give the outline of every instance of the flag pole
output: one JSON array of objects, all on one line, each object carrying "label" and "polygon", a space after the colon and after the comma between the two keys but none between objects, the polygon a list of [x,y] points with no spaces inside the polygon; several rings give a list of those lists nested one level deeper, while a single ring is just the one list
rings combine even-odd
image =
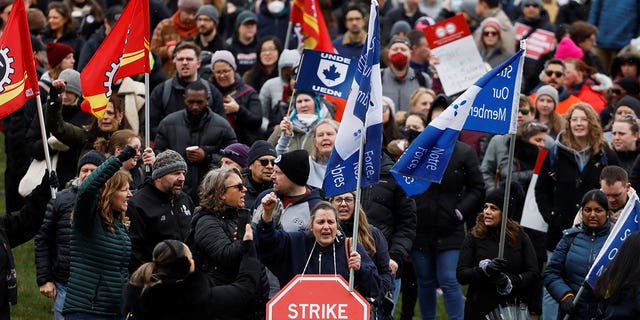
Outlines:
[{"label": "flag pole", "polygon": [[[149,95],[150,81],[150,77],[149,72],[145,72],[144,80],[145,82],[145,110],[144,114],[145,128],[144,136],[145,134],[145,147],[151,147],[150,140],[150,99]],[[145,165],[145,172],[148,173],[152,170],[149,165]]]},{"label": "flag pole", "polygon": [[[572,303],[572,306],[575,308],[581,296],[584,291],[585,287],[584,283],[579,289]],[[572,314],[566,314],[563,319],[564,320],[569,320],[571,315]]]},{"label": "flag pole", "polygon": [[[36,97],[37,107],[37,111],[39,120],[41,136],[45,158],[46,167],[50,174],[53,172],[48,146],[46,128],[45,130],[45,125],[42,105],[39,91]],[[56,199],[56,193],[57,189],[52,187],[51,189],[52,199]]]},{"label": "flag pole", "polygon": [[[362,172],[362,165],[364,154],[364,145],[365,143],[364,138],[366,130],[366,125],[364,122],[360,136],[360,145],[358,159],[358,164],[356,188],[356,194],[353,219],[354,219],[353,225],[352,240],[353,238],[351,252],[356,252],[357,248],[358,240],[358,235],[359,219],[361,203],[360,204],[361,194]],[[351,267],[349,275],[349,292],[353,292],[354,287],[355,275],[355,270]]]},{"label": "flag pole", "polygon": [[[499,244],[498,258],[502,258],[504,254],[506,231],[508,215],[509,211],[510,193],[513,169],[516,134],[515,132],[509,132],[508,135],[509,141],[509,147],[507,169],[507,174],[505,182],[505,192],[504,196]],[[515,85],[514,96],[512,100],[512,118],[512,123],[517,116],[519,101],[519,99],[516,99],[516,95],[520,96],[520,85],[523,61],[525,54],[520,57],[521,61],[518,65],[517,79]],[[522,40],[520,43],[520,50],[524,50],[526,53],[526,40]]]}]

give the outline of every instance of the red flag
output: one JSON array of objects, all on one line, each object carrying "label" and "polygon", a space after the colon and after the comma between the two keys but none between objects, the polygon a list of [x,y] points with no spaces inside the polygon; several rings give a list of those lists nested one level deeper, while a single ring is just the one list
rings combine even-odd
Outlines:
[{"label": "red flag", "polygon": [[305,44],[300,49],[312,49],[332,53],[336,53],[335,49],[333,45],[320,7],[317,0],[306,1],[304,0],[294,0],[291,11],[291,23],[299,25],[302,40]]},{"label": "red flag", "polygon": [[14,0],[13,6],[7,22],[6,27],[0,40],[0,119],[8,115],[22,107],[26,101],[36,96],[39,92],[38,82],[32,48],[31,44],[26,12],[23,0]]},{"label": "red flag", "polygon": [[81,79],[85,101],[89,103],[91,108],[90,113],[100,119],[104,113],[108,101],[112,93],[111,84],[117,80],[129,76],[150,72],[149,49],[149,0],[131,0],[126,7],[108,35],[81,73]]}]

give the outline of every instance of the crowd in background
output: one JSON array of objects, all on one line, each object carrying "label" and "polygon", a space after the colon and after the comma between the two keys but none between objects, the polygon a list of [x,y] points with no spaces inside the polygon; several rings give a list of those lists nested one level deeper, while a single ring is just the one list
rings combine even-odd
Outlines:
[{"label": "crowd in background", "polygon": [[[390,0],[380,1],[383,98],[383,141],[379,183],[362,188],[358,231],[353,231],[356,193],[326,197],[321,186],[334,145],[345,102],[323,94],[293,89],[298,75],[303,34],[298,25],[287,34],[292,0],[149,0],[152,64],[149,89],[140,75],[117,80],[103,116],[98,119],[83,111],[81,73],[118,20],[127,2],[116,0],[29,1],[27,15],[43,104],[47,137],[43,142],[34,99],[2,120],[7,158],[5,177],[6,210],[14,215],[32,212],[37,232],[25,230],[22,239],[10,234],[16,226],[4,219],[0,241],[14,246],[35,235],[37,283],[43,296],[53,299],[54,319],[205,319],[263,319],[267,300],[298,273],[347,274],[355,270],[355,289],[370,300],[377,319],[412,319],[417,302],[422,319],[436,319],[436,298],[442,294],[448,319],[481,319],[500,305],[524,305],[532,318],[559,319],[570,313],[577,319],[632,319],[640,315],[640,287],[637,280],[621,281],[636,274],[617,259],[611,268],[624,273],[604,272],[605,281],[576,299],[577,291],[630,195],[640,187],[639,133],[640,103],[640,3],[629,0]],[[416,137],[456,98],[445,94],[437,69],[439,62],[422,30],[457,13],[465,17],[478,51],[488,71],[510,57],[519,47],[517,41],[545,33],[552,49],[538,56],[527,54],[523,68],[509,207],[503,207],[511,136],[462,131],[440,183],[433,183],[426,192],[409,198],[395,181],[389,170]],[[368,37],[369,1],[318,1],[337,54],[358,58]],[[15,302],[11,278],[12,260],[9,249],[0,259],[0,318],[9,319],[9,304]],[[539,211],[549,226],[547,233],[520,226],[526,190],[534,191]],[[44,145],[49,148],[57,178],[43,177]],[[505,255],[498,258],[500,223],[507,218]],[[535,185],[531,182],[538,152],[548,150]],[[1,0],[0,26],[4,27],[14,1]],[[56,199],[43,198],[43,189],[60,181]],[[352,233],[358,232],[357,251],[348,250]],[[635,258],[621,251],[619,260],[627,262]],[[402,291],[402,310],[394,310]],[[150,90],[149,105],[145,105],[145,89]],[[149,109],[149,124],[144,121],[145,107]],[[144,144],[147,127],[151,144]]]}]

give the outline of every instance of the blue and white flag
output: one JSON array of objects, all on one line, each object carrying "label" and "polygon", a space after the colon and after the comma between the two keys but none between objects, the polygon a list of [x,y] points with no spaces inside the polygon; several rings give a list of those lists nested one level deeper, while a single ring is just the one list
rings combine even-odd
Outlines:
[{"label": "blue and white flag", "polygon": [[517,115],[524,58],[524,50],[521,50],[500,65],[488,72],[460,96],[436,118],[432,120],[427,127],[410,145],[390,171],[398,183],[408,195],[415,195],[424,192],[432,182],[440,183],[452,153],[459,134],[462,129],[500,134],[516,132]]},{"label": "blue and white flag", "polygon": [[327,196],[331,196],[355,190],[357,186],[359,158],[359,152],[361,145],[361,139],[364,138],[364,154],[362,166],[362,187],[376,183],[379,179],[382,142],[382,90],[380,64],[380,38],[378,4],[376,0],[371,3],[370,15],[366,45],[363,49],[357,65],[357,72],[353,82],[331,156],[328,163],[323,184],[323,188]]},{"label": "blue and white flag", "polygon": [[295,85],[295,89],[311,91],[330,95],[346,100],[351,88],[356,69],[355,59],[339,55],[315,50],[304,49],[298,75]]},{"label": "blue and white flag", "polygon": [[625,239],[632,233],[640,231],[640,204],[635,189],[630,196],[617,221],[595,260],[586,278],[585,282],[589,284],[591,288],[595,288],[596,280],[613,259]]}]

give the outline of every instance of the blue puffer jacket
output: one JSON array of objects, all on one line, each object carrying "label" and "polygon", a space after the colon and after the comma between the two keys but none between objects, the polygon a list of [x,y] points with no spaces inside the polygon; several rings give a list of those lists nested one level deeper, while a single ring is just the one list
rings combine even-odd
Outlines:
[{"label": "blue puffer jacket", "polygon": [[[584,223],[579,227],[571,228],[563,231],[563,236],[556,248],[544,272],[544,284],[551,295],[556,301],[560,301],[567,293],[571,292],[575,295],[583,283],[590,268],[607,238],[610,232],[611,226],[609,220],[602,226],[595,229],[587,228]],[[597,315],[598,303],[591,289],[586,288],[579,300],[572,318],[577,319],[591,319]],[[564,319],[564,313],[559,310],[558,319]]]}]

